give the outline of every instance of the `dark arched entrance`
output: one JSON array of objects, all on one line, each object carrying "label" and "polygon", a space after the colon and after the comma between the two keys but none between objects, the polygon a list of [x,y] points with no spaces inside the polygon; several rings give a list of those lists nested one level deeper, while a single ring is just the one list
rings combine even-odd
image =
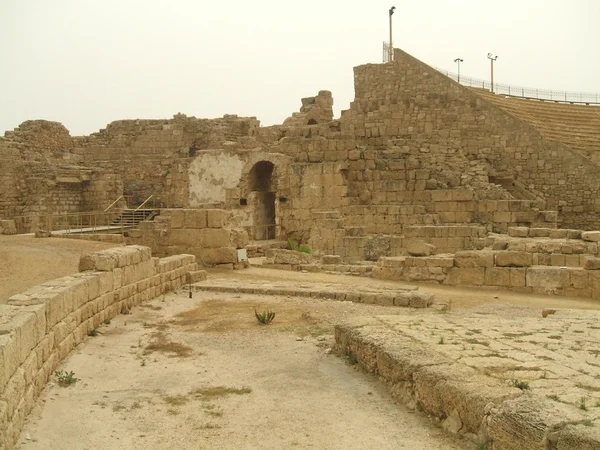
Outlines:
[{"label": "dark arched entrance", "polygon": [[253,232],[253,238],[257,240],[262,240],[275,239],[276,235],[276,215],[275,202],[276,194],[273,187],[273,176],[274,164],[268,161],[260,161],[253,166],[249,174],[249,189],[251,192],[252,203],[254,207],[253,216],[254,229]]}]

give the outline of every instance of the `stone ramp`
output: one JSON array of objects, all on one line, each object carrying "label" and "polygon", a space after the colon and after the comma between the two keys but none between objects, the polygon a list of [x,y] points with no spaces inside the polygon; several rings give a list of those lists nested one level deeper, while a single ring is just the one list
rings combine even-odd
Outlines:
[{"label": "stone ramp", "polygon": [[482,448],[507,450],[538,449],[585,450],[600,449],[600,338],[599,313],[587,311],[560,311],[543,318],[540,312],[518,307],[502,307],[499,315],[496,306],[466,314],[438,313],[404,316],[381,316],[359,319],[335,326],[336,350],[386,382],[392,395],[408,405],[439,418],[443,427],[454,433],[465,434],[478,441]]},{"label": "stone ramp", "polygon": [[210,280],[194,284],[193,288],[197,290],[220,292],[303,297],[309,297],[378,305],[385,306],[399,306],[419,308],[425,308],[433,304],[435,295],[419,291],[418,287],[408,285],[391,288],[364,288],[353,286],[350,290],[348,285],[332,283],[316,283],[264,282],[258,281],[254,282],[226,279],[210,279]]}]

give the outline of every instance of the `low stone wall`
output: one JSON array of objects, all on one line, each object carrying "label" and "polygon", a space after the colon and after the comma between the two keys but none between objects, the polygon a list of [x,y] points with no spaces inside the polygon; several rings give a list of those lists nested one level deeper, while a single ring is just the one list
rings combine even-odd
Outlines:
[{"label": "low stone wall", "polygon": [[194,255],[178,255],[160,259],[151,257],[150,249],[142,246],[127,246],[81,256],[80,273],[56,279],[42,284],[9,298],[7,304],[0,304],[0,450],[12,449],[17,440],[25,419],[48,380],[60,363],[74,347],[83,341],[90,331],[133,306],[184,285],[205,278],[206,272],[198,271]]},{"label": "low stone wall", "polygon": [[[564,361],[551,361],[563,372],[549,373],[548,380],[540,380],[540,374],[532,369],[542,359],[526,353],[528,364],[522,364],[523,353],[515,352],[513,345],[499,344],[490,348],[479,344],[469,344],[469,348],[480,345],[480,349],[466,350],[464,345],[444,345],[434,333],[446,333],[447,344],[473,341],[473,326],[463,329],[452,322],[447,325],[465,333],[463,339],[444,328],[445,324],[434,319],[435,327],[417,331],[411,329],[412,320],[396,316],[377,316],[370,318],[355,319],[335,326],[336,352],[378,377],[386,384],[392,396],[402,403],[438,418],[443,428],[477,442],[478,447],[492,450],[547,449],[576,450],[594,450],[600,448],[600,436],[595,412],[568,404],[556,396],[557,389],[564,388],[562,378],[572,378],[574,370],[564,365]],[[506,352],[506,358],[517,358],[504,375],[508,377],[519,370],[532,375],[531,390],[517,388],[515,381],[508,383],[496,377],[504,366],[505,357],[501,357],[498,352]],[[496,332],[499,319],[494,317],[494,325],[486,324]],[[549,390],[545,391],[540,384],[547,381]],[[490,358],[491,365],[484,365],[486,358]],[[586,386],[573,380],[575,386]],[[528,352],[533,346],[528,344]]]},{"label": "low stone wall", "polygon": [[153,221],[141,222],[136,229],[129,232],[127,244],[136,244],[149,246],[154,254],[164,256],[183,253],[195,255],[198,262],[210,266],[222,264],[237,264],[237,258],[236,249],[243,248],[248,244],[248,235],[245,230],[230,224],[231,215],[229,211],[218,209],[161,209],[160,214]]},{"label": "low stone wall", "polygon": [[377,266],[373,270],[373,277],[380,279],[410,281],[433,281],[443,284],[457,286],[487,286],[522,292],[538,293],[600,299],[600,259],[593,256],[579,256],[585,260],[583,267],[550,266],[534,265],[534,254],[526,252],[512,251],[492,251],[488,249],[480,251],[465,251],[452,254],[417,257],[405,256],[380,258]]}]

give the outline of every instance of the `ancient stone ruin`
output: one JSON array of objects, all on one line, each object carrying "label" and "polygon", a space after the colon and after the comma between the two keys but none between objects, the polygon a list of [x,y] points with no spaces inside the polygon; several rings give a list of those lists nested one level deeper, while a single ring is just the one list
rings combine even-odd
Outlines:
[{"label": "ancient stone ruin", "polygon": [[[85,273],[56,286],[66,292],[85,281],[96,286],[80,295],[73,294],[41,321],[37,309],[46,304],[24,295],[8,301],[15,315],[26,314],[33,339],[21,335],[19,344],[0,342],[2,359],[0,410],[7,408],[8,425],[0,421],[0,436],[16,440],[24,418],[53,369],[96,322],[118,313],[123,304],[134,304],[203,277],[197,266],[239,269],[246,264],[242,255],[265,257],[264,265],[290,270],[343,272],[389,280],[431,282],[454,286],[486,286],[527,293],[540,293],[600,299],[600,228],[600,107],[506,98],[463,86],[398,49],[393,62],[355,67],[355,99],[339,119],[333,119],[333,96],[328,90],[302,100],[302,107],[280,125],[262,127],[256,118],[231,115],[209,120],[178,114],[167,120],[120,120],[89,136],[73,136],[59,123],[35,120],[26,122],[0,139],[0,233],[59,233],[69,237],[119,241],[146,247],[91,261],[88,269],[100,272],[87,281]],[[54,326],[83,305],[89,310],[63,340],[53,352],[45,333],[58,333]],[[291,244],[310,248],[307,254],[289,250]]]}]

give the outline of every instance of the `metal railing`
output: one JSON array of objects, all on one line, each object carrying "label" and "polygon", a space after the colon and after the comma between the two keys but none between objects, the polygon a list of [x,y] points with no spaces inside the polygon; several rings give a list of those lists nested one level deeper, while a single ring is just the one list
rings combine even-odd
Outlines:
[{"label": "metal railing", "polygon": [[18,234],[32,233],[37,230],[41,230],[53,232],[59,232],[63,234],[87,232],[94,233],[101,230],[115,230],[115,232],[122,232],[123,226],[111,226],[111,224],[116,218],[120,216],[121,211],[114,211],[112,212],[97,212],[54,214],[43,214],[19,216],[13,217]]},{"label": "metal railing", "polygon": [[[498,83],[494,83],[493,88],[493,93],[509,96],[530,99],[544,100],[565,103],[575,103],[591,105],[600,105],[600,93],[590,93],[578,92],[558,91],[509,85]],[[461,75],[435,67],[433,68],[464,86],[479,88],[492,91],[490,81],[483,80]]]}]

